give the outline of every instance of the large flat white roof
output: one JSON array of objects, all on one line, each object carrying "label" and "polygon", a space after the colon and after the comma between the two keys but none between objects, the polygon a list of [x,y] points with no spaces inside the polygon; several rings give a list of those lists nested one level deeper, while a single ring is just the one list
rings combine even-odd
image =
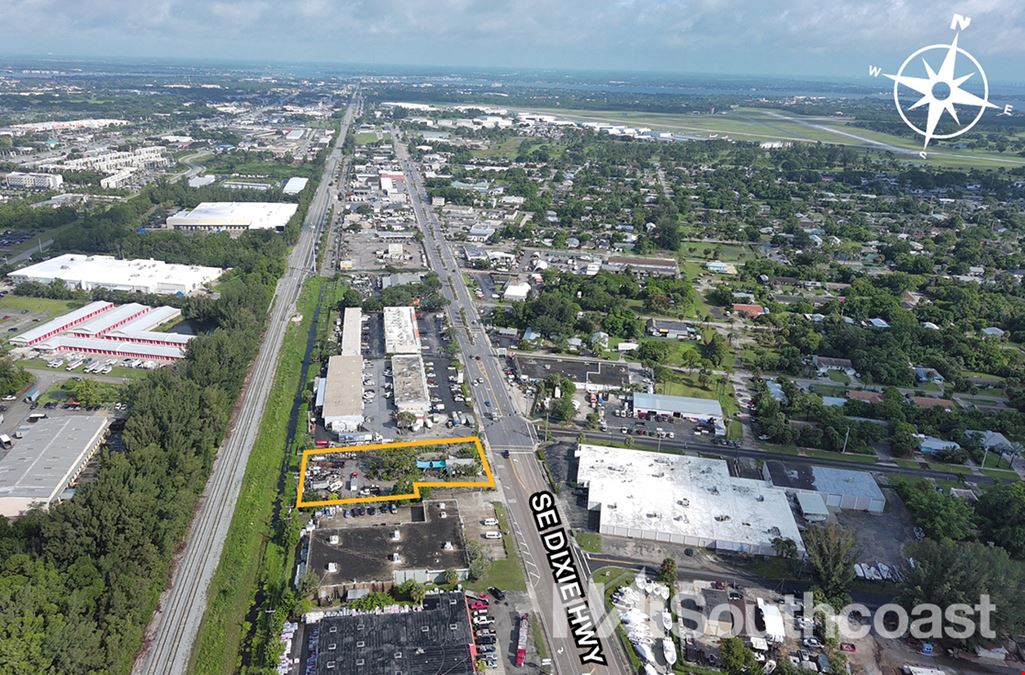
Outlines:
[{"label": "large flat white roof", "polygon": [[332,419],[362,417],[363,411],[362,393],[363,361],[361,355],[334,355],[329,358],[323,402],[322,415],[326,423],[330,423]]},{"label": "large flat white roof", "polygon": [[290,177],[283,187],[283,194],[299,194],[305,188],[308,183],[309,179],[304,177]]},{"label": "large flat white roof", "polygon": [[183,210],[168,218],[166,222],[169,227],[213,229],[227,228],[236,229],[283,229],[298,208],[298,204],[290,203],[262,202],[204,202],[189,210]]},{"label": "large flat white roof", "polygon": [[679,396],[653,394],[642,392],[634,393],[633,403],[635,410],[655,410],[668,413],[675,413],[685,416],[705,418],[712,417],[723,418],[723,413],[719,400]]},{"label": "large flat white roof", "polygon": [[589,508],[600,508],[601,532],[736,550],[767,553],[772,551],[772,540],[776,537],[791,538],[803,551],[803,542],[784,490],[763,481],[731,477],[725,460],[581,444],[578,448],[578,483],[588,487]]},{"label": "large flat white roof", "polygon": [[33,503],[50,504],[79,473],[92,453],[98,446],[108,422],[105,416],[75,414],[41,419],[33,425],[0,462],[0,515],[17,516]]},{"label": "large flat white roof", "polygon": [[385,339],[385,350],[387,354],[420,354],[420,343],[414,308],[410,306],[400,306],[398,307],[384,307],[383,311]]},{"label": "large flat white roof", "polygon": [[344,355],[357,355],[361,354],[362,334],[362,312],[360,307],[348,307],[344,309],[343,317],[341,343],[340,353]]},{"label": "large flat white roof", "polygon": [[117,329],[121,332],[138,331],[148,331],[175,319],[181,316],[181,310],[175,307],[164,305],[152,308],[150,311],[122,325]]},{"label": "large flat white roof", "polygon": [[68,286],[90,290],[96,287],[161,294],[190,293],[220,277],[224,271],[220,268],[170,263],[147,259],[123,260],[111,256],[66,254],[11,272],[8,276],[16,282],[29,281],[49,283],[56,279],[63,280]]},{"label": "large flat white roof", "polygon": [[73,327],[72,332],[86,336],[95,336],[106,332],[119,324],[126,323],[134,317],[147,312],[150,308],[139,303],[130,303],[117,306]]}]

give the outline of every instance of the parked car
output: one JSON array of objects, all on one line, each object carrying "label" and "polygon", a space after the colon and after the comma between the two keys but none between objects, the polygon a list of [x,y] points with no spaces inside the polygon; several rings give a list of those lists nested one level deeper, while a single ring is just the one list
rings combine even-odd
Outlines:
[{"label": "parked car", "polygon": [[506,596],[505,592],[500,589],[496,587],[491,587],[487,589],[495,599],[501,602],[505,600]]}]

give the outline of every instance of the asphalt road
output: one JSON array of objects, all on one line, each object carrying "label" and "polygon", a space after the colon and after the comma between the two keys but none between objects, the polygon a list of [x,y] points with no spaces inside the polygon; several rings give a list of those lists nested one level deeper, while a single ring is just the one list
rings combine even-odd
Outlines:
[{"label": "asphalt road", "polygon": [[[614,640],[602,640],[605,655],[609,660],[608,668],[580,664],[577,648],[570,637],[562,602],[557,592],[529,506],[529,495],[550,488],[534,451],[537,443],[536,432],[510,395],[499,360],[492,348],[452,250],[443,236],[440,225],[431,210],[423,205],[421,195],[425,194],[422,178],[416,166],[408,157],[404,143],[397,132],[392,132],[393,144],[407,180],[407,189],[416,218],[423,234],[423,241],[430,268],[436,272],[441,280],[443,294],[451,301],[446,310],[461,352],[467,378],[473,380],[479,377],[484,381],[473,389],[474,404],[480,424],[482,440],[486,447],[508,512],[511,528],[527,573],[528,593],[535,611],[541,617],[555,671],[564,675],[587,673],[606,674],[631,672]],[[574,541],[574,549],[578,568],[582,574],[585,567]],[[486,411],[496,412],[497,420],[487,420]],[[508,459],[501,456],[501,451],[509,451]]]},{"label": "asphalt road", "polygon": [[323,176],[309,209],[298,240],[289,257],[288,268],[277,284],[262,344],[248,377],[237,414],[216,460],[187,537],[172,574],[170,583],[147,630],[147,640],[136,661],[133,673],[169,675],[186,672],[193,645],[205,611],[208,587],[219,561],[249,457],[273,380],[278,354],[297,299],[306,278],[316,273],[316,245],[327,214],[330,179],[337,170],[341,155],[340,148],[349,128],[353,108],[350,104],[339,135],[326,163]]}]

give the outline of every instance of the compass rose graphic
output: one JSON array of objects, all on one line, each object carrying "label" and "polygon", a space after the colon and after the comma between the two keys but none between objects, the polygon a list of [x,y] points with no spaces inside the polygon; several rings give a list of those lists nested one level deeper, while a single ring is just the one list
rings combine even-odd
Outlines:
[{"label": "compass rose graphic", "polygon": [[[989,102],[989,85],[984,70],[976,58],[958,45],[959,29],[950,44],[934,44],[919,49],[907,57],[896,74],[884,74],[893,81],[893,98],[899,114],[905,123],[913,130],[924,137],[924,150],[933,139],[951,139],[966,133],[977,124],[986,109],[999,107]],[[926,107],[924,128],[910,119],[907,112]],[[925,77],[906,74],[910,66],[917,65],[919,58],[924,69]],[[909,105],[901,100],[902,87],[920,97]],[[949,123],[941,126],[948,115],[958,128],[948,132]],[[966,110],[977,110],[968,122],[961,122]],[[870,68],[870,75],[878,73],[879,69]],[[935,62],[941,63],[937,69],[932,66]],[[956,17],[952,29],[960,17]],[[967,27],[968,19],[961,27]]]}]

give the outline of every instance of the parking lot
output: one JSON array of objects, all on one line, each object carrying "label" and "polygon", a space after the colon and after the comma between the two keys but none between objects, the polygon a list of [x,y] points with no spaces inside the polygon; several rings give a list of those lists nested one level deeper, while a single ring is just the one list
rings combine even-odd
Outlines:
[{"label": "parking lot", "polygon": [[29,229],[31,230],[6,230],[0,233],[0,255],[9,255],[12,249],[37,236],[42,233],[42,230]]},{"label": "parking lot", "polygon": [[609,395],[604,407],[604,420],[607,427],[605,431],[620,440],[627,436],[638,436],[654,438],[671,439],[678,443],[691,439],[707,442],[715,437],[713,429],[708,425],[673,416],[663,416],[641,419],[633,416],[633,411],[628,401],[615,395]]},{"label": "parking lot", "polygon": [[[449,381],[449,377],[456,377],[458,362],[445,355],[441,338],[442,322],[435,314],[419,312],[417,322],[423,347],[422,354],[432,407],[431,426],[415,433],[417,438],[428,438],[468,434],[467,429],[473,427],[474,415],[460,385]],[[361,338],[364,358],[364,429],[379,434],[386,439],[394,439],[401,435],[410,436],[407,430],[399,430],[396,423],[390,360],[385,354],[383,315],[378,312],[367,312],[364,316]],[[332,435],[326,431],[319,420],[313,436],[317,439],[330,439]],[[461,417],[459,425],[452,422],[452,413]],[[461,421],[464,415],[468,424]]]}]

